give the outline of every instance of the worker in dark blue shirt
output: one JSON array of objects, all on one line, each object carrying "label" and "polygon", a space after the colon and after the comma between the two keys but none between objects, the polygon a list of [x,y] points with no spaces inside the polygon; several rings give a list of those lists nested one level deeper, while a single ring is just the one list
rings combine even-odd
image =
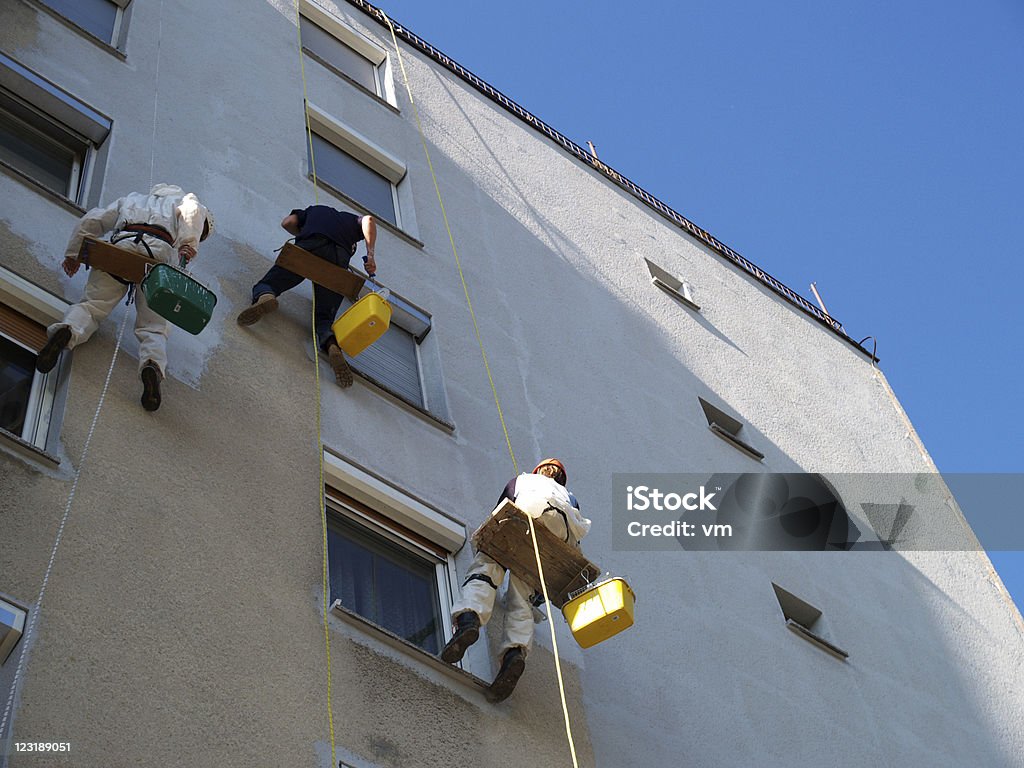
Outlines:
[{"label": "worker in dark blue shirt", "polygon": [[[294,235],[297,246],[333,264],[347,268],[359,241],[366,241],[365,265],[369,275],[376,273],[375,253],[376,223],[371,215],[360,216],[321,205],[316,205],[301,209],[292,210],[281,223],[282,228]],[[314,321],[316,336],[321,350],[326,354],[339,386],[345,388],[353,383],[352,372],[335,339],[331,326],[344,297],[314,283],[315,311]],[[252,304],[238,315],[237,321],[240,326],[250,326],[278,307],[278,295],[300,284],[304,278],[275,264],[252,289]]]}]

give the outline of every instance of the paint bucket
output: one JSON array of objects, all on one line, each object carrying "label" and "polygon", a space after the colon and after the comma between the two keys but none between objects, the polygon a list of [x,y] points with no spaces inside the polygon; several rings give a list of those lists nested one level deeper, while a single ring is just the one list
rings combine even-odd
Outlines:
[{"label": "paint bucket", "polygon": [[613,577],[585,588],[563,605],[562,612],[578,644],[584,648],[589,648],[623,631],[634,624],[634,614],[635,594],[622,577]]},{"label": "paint bucket", "polygon": [[356,356],[380,338],[388,329],[392,312],[390,304],[378,293],[372,291],[357,301],[333,323],[332,328],[339,347],[350,357]]}]

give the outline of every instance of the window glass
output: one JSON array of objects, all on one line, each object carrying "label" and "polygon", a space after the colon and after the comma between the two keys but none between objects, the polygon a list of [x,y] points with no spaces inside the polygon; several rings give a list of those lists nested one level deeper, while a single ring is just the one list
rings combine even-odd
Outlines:
[{"label": "window glass", "polygon": [[442,624],[436,576],[436,565],[343,516],[331,515],[328,543],[331,601],[338,600],[348,609],[432,654],[438,653],[441,647]]},{"label": "window glass", "polygon": [[378,85],[377,68],[371,61],[311,21],[300,17],[302,46],[319,59],[343,73],[373,93],[379,95],[380,90]]},{"label": "window glass", "polygon": [[35,373],[35,365],[36,355],[3,336],[0,336],[0,428],[19,436],[23,435]]},{"label": "window glass", "polygon": [[108,43],[112,41],[117,14],[118,6],[109,0],[42,0],[42,2],[98,38]]},{"label": "window glass", "polygon": [[81,152],[57,141],[3,108],[3,101],[0,101],[0,159],[56,193],[73,199],[77,197],[76,181],[81,161]]},{"label": "window glass", "polygon": [[[357,160],[314,132],[312,142],[315,159],[315,170],[317,177],[360,204],[369,211],[397,226],[397,220],[392,183],[387,179]],[[307,157],[312,168],[313,163],[309,156],[309,145],[307,141]]]}]

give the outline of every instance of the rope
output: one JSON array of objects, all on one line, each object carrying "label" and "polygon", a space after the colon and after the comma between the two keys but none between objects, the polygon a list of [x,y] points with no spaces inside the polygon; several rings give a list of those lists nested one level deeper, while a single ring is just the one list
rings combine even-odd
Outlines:
[{"label": "rope", "polygon": [[[410,82],[398,42],[395,28],[387,14],[381,9],[382,15],[390,30],[415,120],[428,165],[453,254],[477,341],[480,351],[515,474],[519,474],[518,465],[502,410],[498,393],[491,371],[465,277],[443,201],[436,174],[431,159],[417,106],[412,93]],[[547,615],[553,649],[556,672],[567,739],[574,768],[578,768],[578,763],[567,704],[553,617],[533,520],[528,516],[530,532],[537,566],[547,610]]]},{"label": "rope", "polygon": [[151,162],[150,171],[149,188],[152,189],[154,182],[155,160],[155,151],[157,143],[158,105],[159,83],[162,43],[162,16],[163,0],[160,1],[158,13],[157,49],[155,67],[154,98],[153,121],[153,129],[151,141]]},{"label": "rope", "polygon": [[[316,291],[312,291],[311,330],[314,351],[316,395],[316,417],[319,476],[318,494],[322,529],[322,563],[323,625],[326,659],[326,704],[332,766],[337,764],[336,743],[332,703],[332,675],[329,624],[328,619],[329,603],[328,525],[324,489],[324,466],[322,430],[322,416],[319,343],[316,333]],[[306,79],[301,34],[301,16],[299,1],[295,0],[297,38],[303,93],[304,120],[306,129],[314,191],[314,202],[318,203],[319,199],[312,131],[309,117]]]},{"label": "rope", "polygon": [[[32,639],[38,624],[43,602],[58,550],[72,507],[88,452],[108,390],[120,348],[129,313],[126,309],[120,326],[116,344],[95,412],[86,437],[72,484],[50,554],[48,562],[29,625],[22,641],[22,650],[0,724],[0,737],[4,734],[23,674]],[[10,756],[6,747],[4,751],[5,756]]]}]

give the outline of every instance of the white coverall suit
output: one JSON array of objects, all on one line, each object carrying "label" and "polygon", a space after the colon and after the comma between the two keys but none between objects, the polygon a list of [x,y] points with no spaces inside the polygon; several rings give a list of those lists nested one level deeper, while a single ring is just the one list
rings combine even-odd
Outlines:
[{"label": "white coverall suit", "polygon": [[[580,540],[589,532],[591,521],[583,517],[571,493],[553,479],[539,474],[521,474],[515,479],[512,499],[517,507],[571,545],[578,548]],[[471,611],[477,614],[482,626],[487,623],[491,615],[498,587],[506,575],[506,569],[485,554],[477,553],[463,586],[460,599],[452,608],[453,622],[460,614]],[[509,584],[505,597],[505,623],[499,659],[512,647],[521,647],[525,657],[530,648],[534,632],[534,611],[530,601],[532,589],[513,574],[509,574]]]},{"label": "white coverall suit", "polygon": [[[164,228],[174,240],[173,246],[151,235],[142,236],[154,258],[163,262],[178,265],[178,248],[188,244],[197,251],[208,212],[193,193],[185,193],[178,185],[156,184],[148,195],[133,192],[103,208],[92,209],[83,216],[69,242],[65,258],[76,259],[85,236],[100,238],[109,231],[119,229],[127,224],[147,224]],[[92,269],[86,282],[84,299],[66,310],[63,320],[47,328],[50,337],[61,327],[68,327],[72,333],[67,348],[72,348],[88,340],[127,292],[128,286],[101,270]],[[135,333],[139,343],[139,371],[149,361],[155,362],[163,378],[167,362],[166,345],[169,323],[149,308],[141,289],[135,293],[136,312]],[[134,242],[134,238],[118,242],[116,247],[150,256],[143,244]]]}]

